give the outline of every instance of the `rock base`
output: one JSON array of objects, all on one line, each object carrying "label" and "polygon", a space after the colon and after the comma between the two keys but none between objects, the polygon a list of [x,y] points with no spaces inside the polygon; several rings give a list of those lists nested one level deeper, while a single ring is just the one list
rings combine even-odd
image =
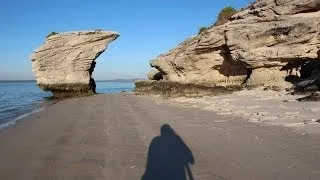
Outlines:
[{"label": "rock base", "polygon": [[301,102],[306,101],[320,101],[320,92],[316,92],[312,93],[309,95],[305,97],[297,99],[299,100],[297,101],[303,101]]},{"label": "rock base", "polygon": [[200,84],[182,83],[170,81],[154,81],[148,80],[146,81],[137,81],[135,82],[136,90],[135,88],[135,93],[139,95],[150,94],[169,96],[169,97],[174,96],[200,97],[201,96],[212,96],[231,93],[235,91],[238,91],[248,87],[242,86],[218,86],[206,84]]},{"label": "rock base", "polygon": [[53,84],[48,85],[42,84],[38,84],[38,86],[46,91],[51,91],[53,94],[53,98],[60,98],[75,97],[86,96],[96,94],[95,90],[96,89],[87,84],[59,84],[51,85]]}]

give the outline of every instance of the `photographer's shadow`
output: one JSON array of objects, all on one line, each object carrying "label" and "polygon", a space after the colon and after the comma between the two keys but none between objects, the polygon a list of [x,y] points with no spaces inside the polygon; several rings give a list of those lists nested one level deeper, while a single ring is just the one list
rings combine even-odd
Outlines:
[{"label": "photographer's shadow", "polygon": [[188,147],[183,141],[180,136],[176,134],[172,128],[166,124],[161,127],[161,135],[154,138],[151,143],[149,147],[147,163],[146,170],[144,174],[141,179],[142,180],[193,180],[193,176],[189,166],[189,164],[194,164],[194,159],[193,155],[191,151]]}]

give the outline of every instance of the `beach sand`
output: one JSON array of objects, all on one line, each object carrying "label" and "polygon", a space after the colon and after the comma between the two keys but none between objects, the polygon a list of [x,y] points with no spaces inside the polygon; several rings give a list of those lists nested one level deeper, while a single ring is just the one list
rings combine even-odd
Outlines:
[{"label": "beach sand", "polygon": [[[320,179],[320,137],[317,126],[313,119],[317,114],[318,104],[308,106],[302,103],[296,106],[302,108],[306,108],[306,114],[303,110],[293,109],[296,103],[289,96],[273,99],[265,95],[266,99],[250,99],[260,93],[237,92],[236,94],[195,99],[178,98],[167,100],[159,97],[143,96],[138,96],[127,94],[101,95],[63,100],[45,108],[40,112],[34,114],[13,126],[0,132],[0,179],[16,180],[43,179],[83,179],[130,180],[141,179],[146,170],[147,160],[160,168],[161,163],[168,166],[172,165],[172,159],[166,159],[166,154],[155,154],[162,162],[151,161],[148,152],[151,141],[160,134],[160,128],[165,124],[169,124],[193,154],[194,164],[190,164],[191,171],[195,180],[241,179]],[[177,152],[171,144],[162,143],[159,149],[169,149],[168,154]],[[259,123],[253,123],[257,115],[250,115],[259,111],[263,114]],[[308,125],[301,126],[301,116],[310,115],[306,119]],[[275,103],[268,109],[263,105],[262,101]],[[283,119],[280,123],[270,117],[279,117],[278,112]],[[171,172],[178,173],[178,167],[172,167]],[[294,127],[293,123],[300,123]],[[307,126],[312,126],[311,131]],[[295,119],[296,114],[300,117]],[[287,108],[281,107],[285,104]]]},{"label": "beach sand", "polygon": [[290,95],[290,93],[283,91],[266,91],[260,88],[260,89],[238,91],[230,94],[212,97],[191,98],[181,97],[170,99],[171,104],[181,105],[189,107],[193,107],[216,112],[220,115],[230,115],[242,117],[250,122],[262,123],[270,125],[290,127],[297,128],[308,133],[320,133],[320,102],[299,102],[297,99],[304,97],[303,95]]}]

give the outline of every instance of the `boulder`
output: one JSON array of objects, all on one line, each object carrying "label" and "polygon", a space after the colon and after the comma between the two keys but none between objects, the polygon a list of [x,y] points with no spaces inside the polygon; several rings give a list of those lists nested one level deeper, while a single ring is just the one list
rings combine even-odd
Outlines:
[{"label": "boulder", "polygon": [[280,86],[284,88],[289,88],[301,80],[310,78],[312,69],[305,71],[304,65],[310,62],[320,64],[319,54],[320,54],[320,0],[258,0],[257,2],[243,9],[231,17],[230,21],[224,24],[217,26],[213,25],[204,31],[193,37],[189,38],[168,52],[160,55],[151,61],[151,66],[159,70],[162,74],[164,79],[181,83],[202,83],[213,84],[220,86],[238,85],[263,86]]},{"label": "boulder", "polygon": [[96,30],[97,31],[82,31],[76,32],[52,33],[47,36],[45,43],[40,46],[31,56],[32,65],[32,69],[37,81],[38,86],[44,90],[53,92],[54,96],[58,97],[65,96],[72,96],[90,94],[95,93],[95,82],[92,76],[96,63],[95,61],[99,56],[102,53],[107,49],[107,45],[119,37],[119,34],[116,32]]}]

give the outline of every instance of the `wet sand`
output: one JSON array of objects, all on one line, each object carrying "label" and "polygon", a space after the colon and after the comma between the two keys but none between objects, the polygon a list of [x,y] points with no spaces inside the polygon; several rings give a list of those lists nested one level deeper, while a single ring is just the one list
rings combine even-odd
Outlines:
[{"label": "wet sand", "polygon": [[[164,165],[171,166],[170,173],[178,173],[181,169],[181,164],[173,165],[178,160],[167,158],[180,151],[170,145],[176,141],[165,140],[158,144],[156,150],[164,150],[148,154],[150,143],[157,139],[169,139],[160,137],[160,128],[168,123],[177,135],[190,151],[194,161],[188,160],[183,166],[190,167],[190,172],[195,180],[240,179],[320,179],[320,135],[299,128],[274,125],[266,123],[253,123],[248,116],[229,113],[221,113],[200,107],[201,104],[197,103],[197,107],[191,107],[190,102],[185,102],[145,96],[139,96],[123,94],[115,95],[102,95],[64,100],[45,108],[41,112],[34,114],[10,128],[0,132],[0,179],[20,180],[39,179],[104,179],[108,180],[141,179],[146,171],[147,160],[156,168],[163,169]],[[150,157],[157,157],[155,161],[151,161]],[[317,128],[312,130],[317,133]],[[167,153],[163,153],[165,149]]]}]

